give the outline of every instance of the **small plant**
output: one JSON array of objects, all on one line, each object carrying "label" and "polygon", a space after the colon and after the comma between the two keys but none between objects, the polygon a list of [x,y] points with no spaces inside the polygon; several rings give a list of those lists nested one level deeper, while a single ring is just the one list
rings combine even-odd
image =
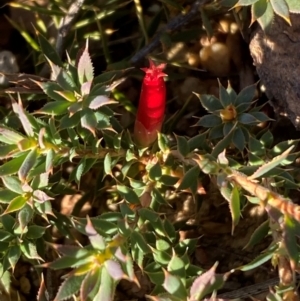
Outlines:
[{"label": "small plant", "polygon": [[[21,95],[10,97],[12,110],[0,123],[0,286],[7,294],[18,261],[27,260],[34,267],[39,280],[37,299],[61,301],[71,298],[82,301],[103,300],[114,300],[121,285],[128,282],[142,292],[143,279],[149,284],[144,295],[149,300],[191,301],[213,299],[218,301],[217,293],[232,272],[251,270],[269,261],[280,271],[285,270],[290,277],[288,282],[280,272],[279,286],[269,295],[269,300],[287,300],[296,289],[295,274],[299,267],[298,245],[300,216],[299,207],[288,198],[290,190],[299,188],[295,175],[297,171],[292,164],[300,153],[294,150],[298,144],[298,140],[285,141],[275,144],[273,135],[268,128],[259,129],[258,124],[272,121],[256,103],[256,85],[247,86],[238,95],[230,85],[226,89],[219,81],[219,98],[208,94],[196,94],[208,114],[199,118],[196,125],[200,132],[191,137],[162,133],[166,102],[166,86],[164,80],[167,64],[157,64],[149,59],[149,67],[141,68],[145,73],[141,86],[140,100],[133,131],[123,127],[119,121],[119,109],[121,105],[112,95],[125,70],[114,70],[95,76],[87,40],[85,48],[79,51],[76,62],[68,53],[66,64],[43,35],[38,34],[41,49],[51,69],[52,80],[35,77],[31,80],[46,94],[47,102],[36,111],[29,112]],[[216,262],[206,271],[191,260],[199,242],[199,237],[185,237],[181,235],[188,219],[196,219],[197,210],[182,223],[178,223],[174,217],[174,198],[181,204],[187,195],[196,203],[199,194],[204,194],[207,181],[227,201],[232,221],[232,235],[238,226],[246,205],[261,206],[266,212],[266,219],[255,231],[245,247],[252,247],[271,234],[271,242],[261,254],[246,264],[234,267],[231,271],[218,273]],[[63,214],[58,210],[63,195],[81,195],[70,215]],[[275,1],[235,1],[235,5],[252,5],[253,9],[265,4],[279,14]],[[81,208],[88,202],[95,202],[102,209],[80,217]],[[61,272],[60,285],[53,293],[51,279],[46,282],[43,267],[54,278]],[[262,14],[257,19],[263,18],[264,10],[258,7]],[[290,0],[289,5],[297,5]]]}]

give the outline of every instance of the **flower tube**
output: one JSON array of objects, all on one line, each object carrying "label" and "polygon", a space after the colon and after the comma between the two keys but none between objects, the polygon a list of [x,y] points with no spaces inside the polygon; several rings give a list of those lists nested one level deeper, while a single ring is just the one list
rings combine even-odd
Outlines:
[{"label": "flower tube", "polygon": [[134,138],[138,145],[143,147],[147,147],[157,139],[157,132],[160,132],[161,130],[165,112],[166,92],[166,88],[165,83],[163,77],[167,75],[162,72],[166,65],[166,64],[155,65],[152,60],[149,60],[150,65],[149,68],[141,68],[145,72],[145,76],[143,80],[139,103],[138,110],[135,123],[134,132]]}]

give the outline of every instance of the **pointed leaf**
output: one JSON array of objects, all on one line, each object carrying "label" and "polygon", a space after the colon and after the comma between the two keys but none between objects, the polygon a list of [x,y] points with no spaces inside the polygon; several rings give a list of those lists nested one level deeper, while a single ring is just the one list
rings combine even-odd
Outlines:
[{"label": "pointed leaf", "polygon": [[39,112],[44,114],[48,114],[52,116],[56,116],[66,114],[68,113],[68,109],[70,105],[70,102],[66,101],[57,100],[57,101],[48,102],[48,103],[44,105],[44,107],[39,110]]},{"label": "pointed leaf", "polygon": [[18,176],[21,181],[21,182],[25,182],[26,178],[27,178],[28,174],[36,163],[38,156],[38,151],[36,147],[29,152],[21,166],[18,172]]},{"label": "pointed leaf", "polygon": [[275,250],[271,250],[273,251],[266,252],[258,256],[251,262],[247,264],[240,267],[236,268],[236,270],[247,271],[248,271],[260,266],[272,258],[274,254]]},{"label": "pointed leaf", "polygon": [[232,142],[232,138],[234,134],[235,130],[237,124],[235,123],[231,130],[228,134],[227,136],[226,136],[221,140],[215,146],[212,152],[211,151],[211,155],[217,158],[220,153],[224,151],[228,145]]},{"label": "pointed leaf", "polygon": [[94,113],[89,111],[85,111],[87,110],[81,112],[81,126],[84,128],[88,129],[93,135],[94,136],[96,136],[96,133],[95,133],[97,126],[97,119]]},{"label": "pointed leaf", "polygon": [[249,177],[247,178],[250,180],[255,179],[262,176],[263,175],[273,169],[280,164],[281,164],[284,159],[288,156],[290,152],[294,147],[293,145],[280,155],[276,157],[271,161],[265,164],[259,168]]},{"label": "pointed leaf", "polygon": [[191,300],[201,300],[208,294],[216,290],[220,289],[223,285],[227,277],[224,275],[216,274],[216,270],[217,264],[215,264],[212,268],[198,277],[196,279],[193,283],[190,290],[190,296],[189,296]]},{"label": "pointed leaf", "polygon": [[235,227],[238,223],[240,219],[241,212],[240,211],[240,194],[238,189],[236,185],[235,185],[232,190],[229,202],[229,206],[231,214],[232,220],[232,233],[231,233],[233,236],[234,229]]},{"label": "pointed leaf", "polygon": [[5,187],[9,189],[9,190],[18,194],[22,194],[24,193],[21,182],[20,181],[18,178],[11,176],[2,176],[1,178]]},{"label": "pointed leaf", "polygon": [[2,125],[0,125],[0,141],[5,143],[7,144],[11,144],[18,145],[16,144],[25,138],[25,137],[13,129],[7,127]]},{"label": "pointed leaf", "polygon": [[66,279],[60,287],[54,301],[63,301],[71,297],[79,291],[83,280],[84,280],[85,276],[85,275],[76,276],[72,275]]},{"label": "pointed leaf", "polygon": [[[256,90],[256,84],[245,87],[240,93],[239,93],[235,101],[234,105],[237,107],[242,104],[247,104],[249,108],[251,104],[254,99]],[[256,3],[257,0],[255,0]]]},{"label": "pointed leaf", "polygon": [[111,278],[117,281],[121,280],[125,276],[124,272],[121,267],[121,265],[117,262],[113,260],[106,260],[104,264],[105,267],[107,271]]},{"label": "pointed leaf", "polygon": [[25,205],[28,199],[22,195],[21,195],[19,196],[18,196],[11,201],[6,209],[3,214],[6,214],[17,211],[23,208]]},{"label": "pointed leaf", "polygon": [[270,2],[275,13],[284,19],[290,26],[292,25],[290,20],[289,9],[289,8],[285,0],[270,0]]},{"label": "pointed leaf", "polygon": [[117,103],[117,102],[104,95],[99,95],[92,99],[89,105],[89,108],[93,110],[95,110],[105,105],[114,104],[112,103]]},{"label": "pointed leaf", "polygon": [[194,93],[197,97],[198,96],[202,105],[208,112],[212,113],[215,111],[220,110],[225,108],[223,106],[219,99],[212,95],[208,95],[204,94],[202,95]]},{"label": "pointed leaf", "polygon": [[26,157],[28,153],[28,151],[20,156],[17,157],[5,163],[0,166],[0,176],[8,176],[14,174],[18,172]]},{"label": "pointed leaf", "polygon": [[216,127],[217,126],[222,124],[222,120],[219,116],[211,114],[210,115],[206,115],[200,118],[200,119],[197,123],[198,126],[202,126],[206,128]]},{"label": "pointed leaf", "polygon": [[293,270],[297,267],[299,260],[299,255],[297,243],[297,237],[295,236],[299,235],[299,230],[296,224],[297,222],[286,214],[285,214],[284,218],[283,233],[283,241],[287,252],[293,264],[292,265]]},{"label": "pointed leaf", "polygon": [[54,48],[44,36],[38,32],[36,32],[42,52],[48,59],[56,65],[60,66],[61,68],[62,64],[61,60],[58,54]]},{"label": "pointed leaf", "polygon": [[264,222],[257,228],[255,230],[251,236],[249,241],[245,247],[243,248],[245,249],[249,247],[252,247],[258,243],[263,239],[265,238],[265,237],[268,233],[270,229],[269,220],[267,220]]},{"label": "pointed leaf", "polygon": [[187,293],[185,288],[179,277],[175,276],[168,272],[169,271],[164,270],[164,274],[165,278],[164,281],[163,286],[167,292],[180,298],[185,301],[187,297]]},{"label": "pointed leaf", "polygon": [[178,188],[176,189],[180,190],[184,190],[190,188],[193,183],[196,182],[197,182],[200,171],[200,169],[198,165],[195,165],[195,166],[188,170],[185,174]]},{"label": "pointed leaf", "polygon": [[271,4],[268,0],[267,2],[267,7],[265,13],[257,20],[261,27],[264,31],[268,31],[272,24],[274,19],[274,12]]},{"label": "pointed leaf", "polygon": [[114,299],[114,282],[107,271],[106,268],[102,268],[101,271],[101,279],[105,279],[105,281],[101,281],[99,291],[94,300],[109,301],[113,301]]},{"label": "pointed leaf", "polygon": [[97,291],[99,290],[100,282],[100,271],[97,269],[95,269],[86,274],[86,275],[84,279],[80,288],[80,300],[83,301],[87,301],[89,296],[90,296],[91,292],[96,290]]},{"label": "pointed leaf", "polygon": [[12,104],[13,110],[18,117],[18,118],[21,122],[24,130],[29,137],[33,137],[34,134],[33,129],[33,128],[27,115],[27,113],[24,109],[20,98],[18,104],[13,98],[12,100]]},{"label": "pointed leaf", "polygon": [[80,84],[82,84],[86,82],[92,81],[94,76],[94,70],[93,66],[88,50],[88,41],[87,39],[85,48],[82,54],[79,59],[78,64],[78,76]]}]

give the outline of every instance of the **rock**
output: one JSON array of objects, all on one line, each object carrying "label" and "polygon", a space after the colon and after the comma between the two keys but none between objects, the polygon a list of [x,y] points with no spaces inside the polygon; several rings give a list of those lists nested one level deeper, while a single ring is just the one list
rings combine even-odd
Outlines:
[{"label": "rock", "polygon": [[259,76],[266,89],[266,93],[272,104],[277,114],[286,115],[292,122],[297,129],[300,130],[300,41],[300,16],[295,14],[291,14],[291,18],[292,26],[290,26],[281,18],[276,16],[273,23],[267,33],[264,33],[262,29],[258,26],[253,32],[251,36],[250,46],[250,51]]}]

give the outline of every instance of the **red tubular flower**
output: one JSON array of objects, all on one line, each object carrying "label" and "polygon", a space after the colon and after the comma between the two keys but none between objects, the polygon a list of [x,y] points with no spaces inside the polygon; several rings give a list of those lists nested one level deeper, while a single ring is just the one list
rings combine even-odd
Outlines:
[{"label": "red tubular flower", "polygon": [[166,90],[165,83],[163,77],[167,75],[162,72],[166,65],[167,64],[161,64],[156,67],[153,61],[149,60],[150,65],[149,68],[141,68],[146,74],[143,81],[140,97],[138,110],[135,123],[134,133],[134,137],[136,141],[140,146],[147,147],[156,140],[157,136],[157,132],[161,130],[162,125],[164,117],[165,110],[166,94]]}]

